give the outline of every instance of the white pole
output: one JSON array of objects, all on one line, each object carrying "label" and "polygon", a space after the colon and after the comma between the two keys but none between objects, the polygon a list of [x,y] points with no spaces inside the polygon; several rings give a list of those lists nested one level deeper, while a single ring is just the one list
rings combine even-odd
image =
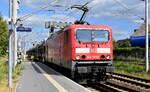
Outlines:
[{"label": "white pole", "polygon": [[8,58],[9,56],[8,60],[9,58],[8,63],[8,69],[9,67],[8,74],[8,87],[11,88],[12,88],[12,61],[13,63],[12,57],[12,53],[13,55],[12,50],[12,25],[11,18],[12,14],[11,16],[12,2],[12,0],[9,0],[9,19],[11,19],[7,22],[9,22],[9,51]]},{"label": "white pole", "polygon": [[25,61],[26,53],[26,45],[25,36],[24,38],[24,59]]},{"label": "white pole", "polygon": [[14,32],[13,30],[14,40],[14,58],[13,58],[14,60],[13,65],[14,63],[14,68],[17,62],[17,35],[16,28],[17,24],[16,26],[17,16],[17,7],[18,9],[17,5],[17,3],[18,5],[17,0],[11,0],[13,1],[12,4],[13,5],[12,8],[13,6],[12,11],[12,18],[14,25],[14,30],[13,28]]},{"label": "white pole", "polygon": [[146,41],[146,57],[145,68],[147,73],[149,70],[149,62],[148,55],[149,43],[148,38],[149,40],[148,35],[148,0],[145,0],[145,27]]}]

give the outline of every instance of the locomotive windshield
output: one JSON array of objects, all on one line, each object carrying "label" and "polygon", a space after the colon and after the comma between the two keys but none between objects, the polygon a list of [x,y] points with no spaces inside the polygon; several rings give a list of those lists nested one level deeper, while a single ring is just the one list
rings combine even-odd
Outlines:
[{"label": "locomotive windshield", "polygon": [[109,39],[109,34],[108,30],[96,29],[77,29],[76,32],[76,38],[78,41],[85,42],[107,42]]}]

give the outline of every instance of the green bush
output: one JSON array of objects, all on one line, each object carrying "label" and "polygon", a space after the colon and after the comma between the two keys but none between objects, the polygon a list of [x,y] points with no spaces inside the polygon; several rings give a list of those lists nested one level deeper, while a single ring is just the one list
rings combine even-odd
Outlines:
[{"label": "green bush", "polygon": [[122,60],[125,61],[123,60],[130,61],[135,61],[144,59],[145,55],[145,49],[138,47],[127,47],[123,48],[115,48],[113,51],[114,56],[114,60]]},{"label": "green bush", "polygon": [[127,40],[122,42],[117,42],[119,48],[120,47],[131,47],[131,45],[129,41]]}]

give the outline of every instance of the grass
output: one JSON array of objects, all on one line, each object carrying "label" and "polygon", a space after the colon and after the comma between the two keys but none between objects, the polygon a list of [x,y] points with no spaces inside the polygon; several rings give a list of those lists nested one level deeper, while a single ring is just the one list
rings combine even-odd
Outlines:
[{"label": "grass", "polygon": [[135,64],[137,63],[128,62],[118,61],[114,61],[113,66],[114,64],[115,70],[115,72],[124,74],[132,76],[140,77],[141,78],[150,79],[150,70],[149,72],[145,72],[145,68],[144,67],[146,66],[142,65],[137,64],[139,63]]},{"label": "grass", "polygon": [[[6,92],[6,89],[8,92],[8,62],[6,61],[8,61],[6,56],[2,56],[4,57],[0,57],[0,92]],[[17,65],[15,71],[14,73],[13,71],[13,77],[12,75],[13,81],[14,86],[19,78],[22,68],[22,66],[21,65]]]},{"label": "grass", "polygon": [[114,58],[114,61],[121,61],[133,63],[143,63],[144,61],[144,59],[135,57],[127,56],[129,57],[120,56],[118,56]]}]

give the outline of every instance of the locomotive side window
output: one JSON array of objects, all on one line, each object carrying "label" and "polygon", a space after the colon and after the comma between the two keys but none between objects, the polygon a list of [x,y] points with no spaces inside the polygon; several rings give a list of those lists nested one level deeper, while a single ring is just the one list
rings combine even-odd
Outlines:
[{"label": "locomotive side window", "polygon": [[108,30],[96,29],[77,29],[76,32],[76,39],[77,41],[86,42],[105,42],[109,41],[109,31]]},{"label": "locomotive side window", "polygon": [[64,42],[67,43],[68,41],[68,30],[66,31],[65,32]]}]

